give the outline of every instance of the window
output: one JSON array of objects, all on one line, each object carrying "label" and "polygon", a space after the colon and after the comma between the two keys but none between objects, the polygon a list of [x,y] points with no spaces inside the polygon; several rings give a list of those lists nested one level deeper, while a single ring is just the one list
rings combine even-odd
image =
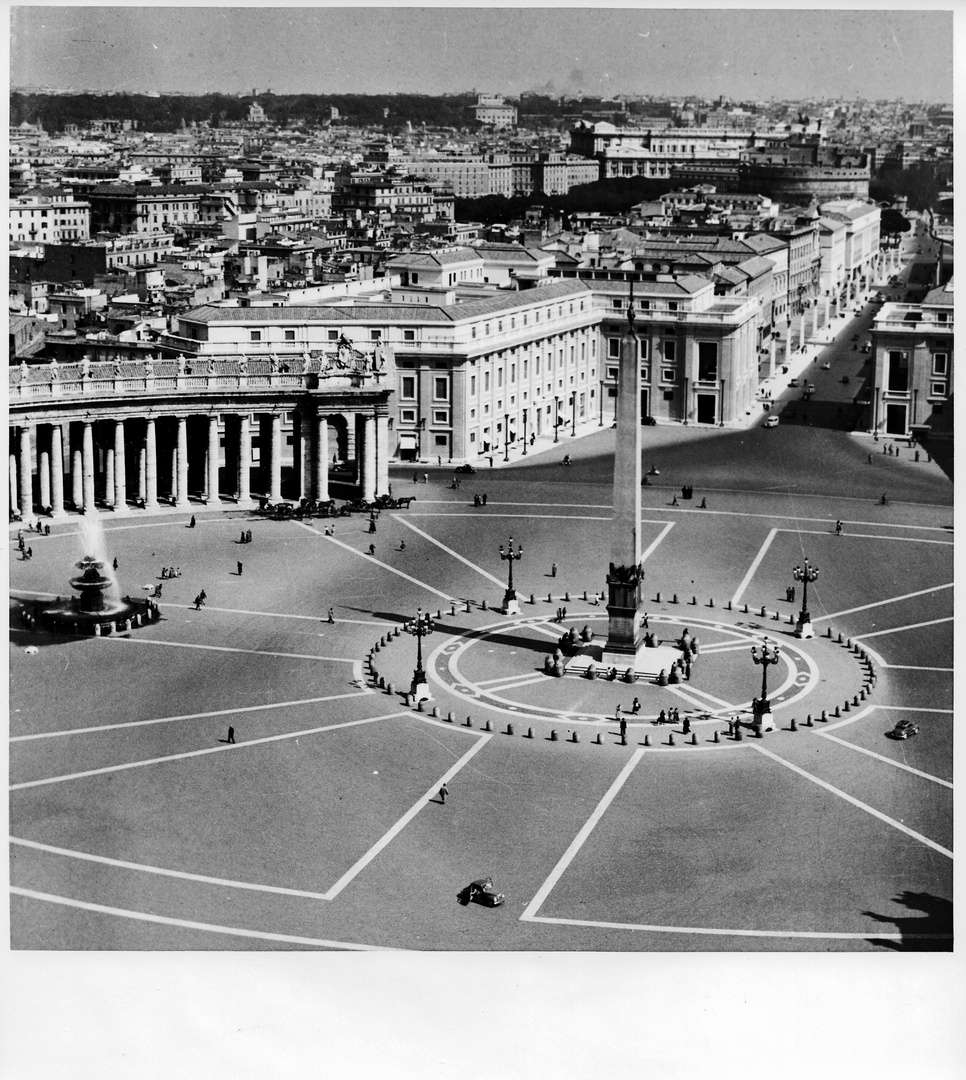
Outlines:
[{"label": "window", "polygon": [[930,396],[935,397],[945,397],[946,393],[946,387],[947,385],[945,381],[935,381],[931,383],[930,390]]},{"label": "window", "polygon": [[608,357],[618,359],[620,358],[620,339],[615,337],[610,337],[606,340],[608,341]]},{"label": "window", "polygon": [[649,379],[649,368],[646,366],[642,366],[640,370],[640,375],[642,382],[647,382]]},{"label": "window", "polygon": [[908,377],[909,373],[908,354],[900,351],[889,351],[888,356],[888,390],[892,392],[908,392]]},{"label": "window", "polygon": [[674,301],[668,301],[668,311],[674,312],[678,311],[679,307],[678,302]]},{"label": "window", "polygon": [[477,378],[474,374],[470,378],[470,396],[475,396],[477,391]]},{"label": "window", "polygon": [[663,390],[663,399],[666,401],[673,401],[674,397],[674,390]]},{"label": "window", "polygon": [[381,341],[382,333],[381,329],[370,329],[370,340],[375,341]]},{"label": "window", "polygon": [[501,388],[503,385],[503,368],[499,367],[497,370],[497,388]]},{"label": "window", "polygon": [[471,327],[471,338],[474,339],[477,337],[477,329],[475,325]]},{"label": "window", "polygon": [[414,342],[416,339],[416,334],[415,330],[409,329],[405,329],[403,332],[403,340],[406,342]]},{"label": "window", "polygon": [[718,377],[718,346],[716,342],[698,342],[698,380],[703,382],[710,381],[716,381]]},{"label": "window", "polygon": [[484,372],[484,391],[487,392],[490,390],[490,372]]},{"label": "window", "polygon": [[339,336],[338,331],[334,330],[327,330],[327,340],[332,341],[337,341]]},{"label": "window", "polygon": [[402,376],[402,397],[413,400],[416,396],[416,380],[415,376]]},{"label": "window", "polygon": [[670,340],[664,340],[662,346],[663,354],[665,361],[673,362],[676,358],[676,341],[668,339]]},{"label": "window", "polygon": [[648,348],[649,342],[646,340],[639,340],[639,358],[645,361],[648,357]]},{"label": "window", "polygon": [[433,423],[445,425],[449,424],[449,410],[433,410]]},{"label": "window", "polygon": [[444,447],[448,445],[448,435],[444,434],[436,434],[434,437],[434,444],[438,447]]},{"label": "window", "polygon": [[295,341],[295,330],[284,330],[284,341]]},{"label": "window", "polygon": [[516,364],[511,364],[510,381],[513,384],[516,380]]},{"label": "window", "polygon": [[411,424],[415,424],[416,420],[416,409],[400,409],[400,419],[401,423]]},{"label": "window", "polygon": [[261,342],[261,331],[257,330],[250,330],[250,342]]},{"label": "window", "polygon": [[948,354],[944,353],[935,353],[933,356],[933,365],[932,374],[945,376],[947,374]]},{"label": "window", "polygon": [[606,378],[609,380],[613,379],[616,380],[618,376],[618,367],[609,367],[605,370],[607,371]]},{"label": "window", "polygon": [[437,400],[449,400],[449,382],[448,378],[442,377],[436,377],[434,380],[434,398]]},{"label": "window", "polygon": [[623,301],[619,299],[612,299],[612,308],[615,310],[622,310]]},{"label": "window", "polygon": [[640,306],[641,310],[649,310],[651,306],[651,302],[648,300],[640,300]]},{"label": "window", "polygon": [[675,370],[672,368],[662,368],[661,376],[662,382],[675,382]]},{"label": "window", "polygon": [[419,276],[418,272],[411,272],[410,279],[411,277],[411,282],[414,286],[419,283]]}]

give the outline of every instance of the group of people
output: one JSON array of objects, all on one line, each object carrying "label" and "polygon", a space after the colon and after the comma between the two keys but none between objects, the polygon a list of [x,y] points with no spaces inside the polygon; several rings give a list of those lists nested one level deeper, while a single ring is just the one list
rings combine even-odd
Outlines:
[{"label": "group of people", "polygon": [[181,577],[182,575],[180,567],[162,567],[161,574],[161,579],[171,579]]},{"label": "group of people", "polygon": [[200,593],[194,598],[195,611],[199,610],[206,603],[207,595],[203,588]]},{"label": "group of people", "polygon": [[487,497],[486,493],[474,494],[474,507],[485,507],[487,504]]},{"label": "group of people", "polygon": [[239,543],[244,544],[248,544],[252,542],[252,530],[243,530],[241,533]]},{"label": "group of people", "polygon": [[28,522],[26,528],[30,531],[35,531],[37,534],[49,536],[51,531],[49,524],[43,526],[39,519],[34,526]]}]

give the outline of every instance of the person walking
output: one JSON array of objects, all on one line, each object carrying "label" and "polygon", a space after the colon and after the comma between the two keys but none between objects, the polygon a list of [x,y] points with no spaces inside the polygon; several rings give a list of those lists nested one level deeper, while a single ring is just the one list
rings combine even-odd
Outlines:
[{"label": "person walking", "polygon": [[441,786],[439,790],[438,795],[442,804],[445,805],[446,799],[449,793],[445,781]]},{"label": "person walking", "polygon": [[619,729],[621,738],[623,741],[626,737],[627,722],[625,718],[621,715],[619,723]]},{"label": "person walking", "polygon": [[201,606],[203,605],[204,601],[201,595],[199,594],[194,601],[196,611],[200,611]]},{"label": "person walking", "polygon": [[550,576],[554,579],[557,575],[557,564],[554,562],[552,562]]},{"label": "person walking", "polygon": [[237,561],[237,576],[241,577],[243,572],[243,565],[241,561]]},{"label": "person walking", "polygon": [[377,531],[375,519],[370,517],[368,532],[369,534],[373,534]]},{"label": "person walking", "polygon": [[482,506],[486,507],[487,503],[487,494],[484,492],[481,497]]},{"label": "person walking", "polygon": [[32,559],[32,547],[27,547],[27,548],[24,554],[25,560],[29,560]]},{"label": "person walking", "polygon": [[841,520],[837,520],[835,524],[835,535],[842,535],[843,529],[843,523]]},{"label": "person walking", "polygon": [[442,457],[440,456],[438,456],[438,467],[441,467],[442,463]]},{"label": "person walking", "polygon": [[413,478],[413,483],[416,484],[418,483],[418,473],[414,471]]},{"label": "person walking", "polygon": [[235,744],[235,732],[233,727],[229,726],[228,728],[227,743],[231,744]]},{"label": "person walking", "polygon": [[873,461],[873,455],[870,453],[868,456],[868,464],[872,465]]},{"label": "person walking", "polygon": [[370,543],[368,550],[368,554],[372,557],[375,553],[375,545]]},{"label": "person walking", "polygon": [[330,624],[334,624],[334,609],[329,606],[327,614],[327,622]]},{"label": "person walking", "polygon": [[196,525],[196,519],[193,514],[190,519],[189,528],[195,529]]},{"label": "person walking", "polygon": [[113,570],[116,571],[118,570],[118,561],[117,557],[114,557],[112,564]]},{"label": "person walking", "polygon": [[205,590],[203,589],[202,589],[199,594],[203,604],[205,602],[207,598],[207,594]]},{"label": "person walking", "polygon": [[429,477],[428,472],[424,472],[423,475],[423,480],[424,484],[428,484],[429,480]]}]

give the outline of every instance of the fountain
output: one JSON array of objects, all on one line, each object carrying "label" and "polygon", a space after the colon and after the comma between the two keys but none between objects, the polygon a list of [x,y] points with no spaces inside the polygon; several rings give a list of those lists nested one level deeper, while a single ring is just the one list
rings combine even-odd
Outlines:
[{"label": "fountain", "polygon": [[55,604],[41,608],[35,617],[49,627],[77,634],[101,634],[127,630],[160,618],[158,604],[148,599],[122,597],[106,551],[103,529],[97,514],[81,519],[80,534],[83,557],[74,565],[80,573],[70,578],[70,585],[79,594],[75,597],[59,598]]}]

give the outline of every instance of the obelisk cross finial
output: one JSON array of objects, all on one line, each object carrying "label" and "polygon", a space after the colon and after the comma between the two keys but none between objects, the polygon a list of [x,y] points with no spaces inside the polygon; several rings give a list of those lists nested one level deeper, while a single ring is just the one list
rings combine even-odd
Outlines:
[{"label": "obelisk cross finial", "polygon": [[633,277],[630,282],[630,296],[627,316],[628,318],[629,327],[632,331],[636,315],[634,307]]}]

